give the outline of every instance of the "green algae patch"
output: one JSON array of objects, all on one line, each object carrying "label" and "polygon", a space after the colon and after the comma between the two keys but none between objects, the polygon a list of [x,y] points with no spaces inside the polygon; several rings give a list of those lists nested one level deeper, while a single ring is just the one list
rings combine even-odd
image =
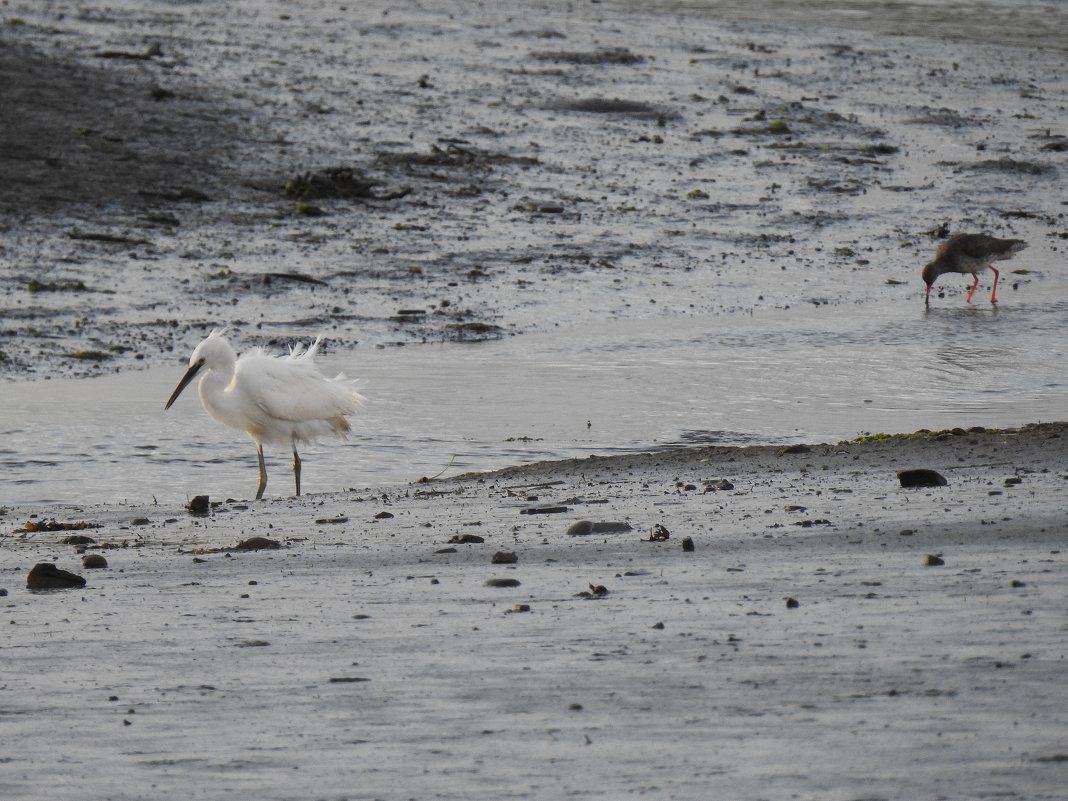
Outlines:
[{"label": "green algae patch", "polygon": [[70,282],[42,282],[32,278],[27,285],[28,291],[32,293],[51,292],[82,292],[87,291],[86,285],[81,280]]}]

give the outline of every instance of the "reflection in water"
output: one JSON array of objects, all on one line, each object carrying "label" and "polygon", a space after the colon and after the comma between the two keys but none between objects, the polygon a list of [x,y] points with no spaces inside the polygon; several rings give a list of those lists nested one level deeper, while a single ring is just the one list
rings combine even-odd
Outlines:
[{"label": "reflection in water", "polygon": [[[670,444],[738,444],[835,441],[865,432],[980,425],[991,427],[1061,419],[1067,394],[1060,367],[1065,363],[1065,337],[1050,335],[1051,315],[1064,320],[1062,303],[998,312],[965,308],[904,315],[894,306],[796,309],[757,316],[630,320],[474,345],[429,345],[418,348],[359,350],[326,358],[326,368],[359,377],[368,402],[355,419],[349,444],[325,443],[307,450],[303,465],[307,493],[417,481],[420,477],[489,469],[536,460],[658,448]],[[163,404],[182,368],[87,380],[8,385],[4,388],[0,504],[50,500],[66,502],[138,501],[178,503],[195,494],[248,499],[254,494],[258,470],[241,433],[220,428],[204,414],[195,395],[182,399],[164,416]],[[269,496],[287,495],[288,453],[268,449]]]}]

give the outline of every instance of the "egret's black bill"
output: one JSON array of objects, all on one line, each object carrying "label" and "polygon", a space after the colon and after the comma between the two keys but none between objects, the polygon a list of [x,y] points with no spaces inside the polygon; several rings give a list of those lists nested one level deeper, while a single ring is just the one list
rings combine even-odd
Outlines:
[{"label": "egret's black bill", "polygon": [[199,361],[195,364],[190,366],[170,397],[165,406],[165,410],[169,409],[174,402],[185,388],[193,379],[205,362]]}]

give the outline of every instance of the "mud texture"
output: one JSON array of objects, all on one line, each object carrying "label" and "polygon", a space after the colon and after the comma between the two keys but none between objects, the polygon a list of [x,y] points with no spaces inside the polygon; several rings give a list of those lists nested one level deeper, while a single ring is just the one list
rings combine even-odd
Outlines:
[{"label": "mud texture", "polygon": [[336,7],[311,3],[246,3],[226,14],[214,4],[169,6],[5,3],[0,38],[0,263],[0,377],[80,376],[178,361],[212,326],[229,324],[240,348],[323,331],[341,347],[493,338],[593,319],[741,313],[802,303],[851,305],[902,301],[943,230],[986,230],[1031,241],[1028,283],[1045,281],[1068,234],[1057,186],[1065,164],[1063,52],[1068,33],[1064,8],[1049,3],[858,3],[820,3],[506,3],[483,7],[369,2]]},{"label": "mud texture", "polygon": [[[1063,798],[1066,712],[1063,700],[1067,425],[1008,432],[954,432],[879,442],[782,448],[694,448],[542,464],[449,480],[261,502],[212,501],[206,517],[176,506],[31,506],[0,511],[5,670],[0,791],[6,799],[37,799],[46,775],[49,798],[478,799],[519,798],[823,799],[980,798],[1047,801]],[[22,586],[36,563],[76,569],[83,553],[106,554],[108,569],[84,571],[86,586],[40,593]],[[24,530],[30,517],[99,524],[92,543],[64,544],[62,532]],[[896,474],[911,467],[937,470],[948,486],[904,490]],[[267,533],[277,549],[242,550],[256,532]],[[581,535],[578,521],[616,525]]]}]

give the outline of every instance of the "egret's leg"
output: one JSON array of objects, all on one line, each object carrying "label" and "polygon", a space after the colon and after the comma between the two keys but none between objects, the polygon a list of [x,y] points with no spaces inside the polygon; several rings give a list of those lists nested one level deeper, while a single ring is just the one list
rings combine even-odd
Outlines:
[{"label": "egret's leg", "polygon": [[257,451],[259,471],[259,482],[256,497],[257,500],[261,499],[267,483],[267,476],[264,459],[262,444],[257,444]]},{"label": "egret's leg", "polygon": [[301,460],[294,445],[293,452],[293,470],[295,478],[295,482],[296,496],[300,496],[301,492],[300,488],[301,472]]},{"label": "egret's leg", "polygon": [[978,273],[973,274],[974,282],[972,287],[966,299],[966,303],[970,303],[973,295],[977,287],[979,282],[979,278]]},{"label": "egret's leg", "polygon": [[999,276],[999,271],[990,264],[990,269],[994,272],[995,276],[993,287],[990,300],[991,304],[997,304],[996,292]]}]

